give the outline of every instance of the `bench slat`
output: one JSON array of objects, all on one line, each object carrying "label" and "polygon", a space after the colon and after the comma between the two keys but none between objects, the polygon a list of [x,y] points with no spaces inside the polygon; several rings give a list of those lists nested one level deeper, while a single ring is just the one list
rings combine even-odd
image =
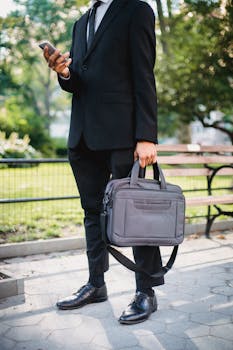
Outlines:
[{"label": "bench slat", "polygon": [[186,205],[189,206],[195,206],[220,204],[233,204],[233,194],[225,194],[227,195],[215,196],[196,197],[190,198],[186,198]]},{"label": "bench slat", "polygon": [[[209,169],[203,168],[177,168],[173,169],[163,169],[163,174],[164,172],[165,176],[174,176],[172,177],[179,176],[206,176],[212,173],[211,172]],[[233,168],[222,168],[224,169],[220,169],[217,173],[217,177],[219,175],[223,176],[226,175],[233,175]]]},{"label": "bench slat", "polygon": [[157,147],[158,151],[165,152],[165,151],[170,152],[185,152],[196,153],[207,152],[211,153],[222,152],[233,152],[233,146],[231,145],[214,145],[208,146],[196,144],[176,144],[172,145],[164,144],[159,144]]},{"label": "bench slat", "polygon": [[188,156],[190,155],[183,156],[176,155],[172,156],[158,156],[158,163],[163,164],[215,164],[213,163],[220,164],[229,164],[233,163],[233,156],[197,156]]}]

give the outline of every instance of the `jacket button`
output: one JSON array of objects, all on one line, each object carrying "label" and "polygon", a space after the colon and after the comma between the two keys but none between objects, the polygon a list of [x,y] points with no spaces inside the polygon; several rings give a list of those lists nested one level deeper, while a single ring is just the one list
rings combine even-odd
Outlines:
[{"label": "jacket button", "polygon": [[83,72],[84,71],[88,69],[87,65],[83,65],[82,68]]}]

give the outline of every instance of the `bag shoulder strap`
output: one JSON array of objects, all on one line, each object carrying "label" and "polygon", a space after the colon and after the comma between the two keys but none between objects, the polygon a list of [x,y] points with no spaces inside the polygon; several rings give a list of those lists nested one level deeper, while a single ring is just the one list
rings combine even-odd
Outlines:
[{"label": "bag shoulder strap", "polygon": [[115,259],[131,271],[143,273],[152,278],[156,278],[163,277],[172,267],[175,261],[178,250],[178,245],[174,246],[173,250],[169,259],[166,265],[162,266],[161,270],[155,273],[156,274],[151,274],[149,273],[141,267],[132,261],[123,254],[113,247],[109,245],[107,245],[107,249]]}]

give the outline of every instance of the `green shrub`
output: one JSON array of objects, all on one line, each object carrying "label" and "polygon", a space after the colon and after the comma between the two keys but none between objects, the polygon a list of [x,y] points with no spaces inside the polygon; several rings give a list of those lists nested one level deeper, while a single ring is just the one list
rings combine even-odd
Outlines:
[{"label": "green shrub", "polygon": [[30,143],[30,139],[27,134],[21,140],[18,135],[19,134],[12,132],[9,137],[7,139],[5,133],[0,131],[0,157],[5,159],[10,158],[22,158],[27,159],[38,158],[42,155],[37,151],[28,143]]},{"label": "green shrub", "polygon": [[58,157],[67,158],[67,143],[66,139],[61,137],[56,137],[58,138],[53,138],[52,140],[55,150],[55,152]]},{"label": "green shrub", "polygon": [[10,96],[4,103],[2,107],[0,103],[0,125],[1,131],[5,132],[8,138],[12,133],[16,133],[20,136],[18,137],[23,139],[24,135],[29,135],[30,139],[30,145],[41,152],[44,156],[48,157],[52,157],[55,155],[54,148],[51,137],[50,137],[48,128],[46,126],[46,118],[37,114],[27,105],[21,100],[20,96]]}]

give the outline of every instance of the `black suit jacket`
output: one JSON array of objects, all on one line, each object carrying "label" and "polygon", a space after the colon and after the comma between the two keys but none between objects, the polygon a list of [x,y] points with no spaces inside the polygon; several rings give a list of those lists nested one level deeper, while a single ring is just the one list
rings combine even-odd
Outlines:
[{"label": "black suit jacket", "polygon": [[70,67],[71,76],[69,80],[58,79],[63,90],[73,93],[71,118],[68,147],[75,148],[79,142],[82,133],[89,148],[93,150],[116,149],[135,147],[137,140],[145,140],[157,143],[157,104],[155,84],[153,69],[155,61],[155,52],[154,13],[148,4],[139,0],[114,0],[108,9],[96,33],[90,49],[86,52],[86,33],[89,11],[80,18],[74,25],[71,51],[72,63]]}]

